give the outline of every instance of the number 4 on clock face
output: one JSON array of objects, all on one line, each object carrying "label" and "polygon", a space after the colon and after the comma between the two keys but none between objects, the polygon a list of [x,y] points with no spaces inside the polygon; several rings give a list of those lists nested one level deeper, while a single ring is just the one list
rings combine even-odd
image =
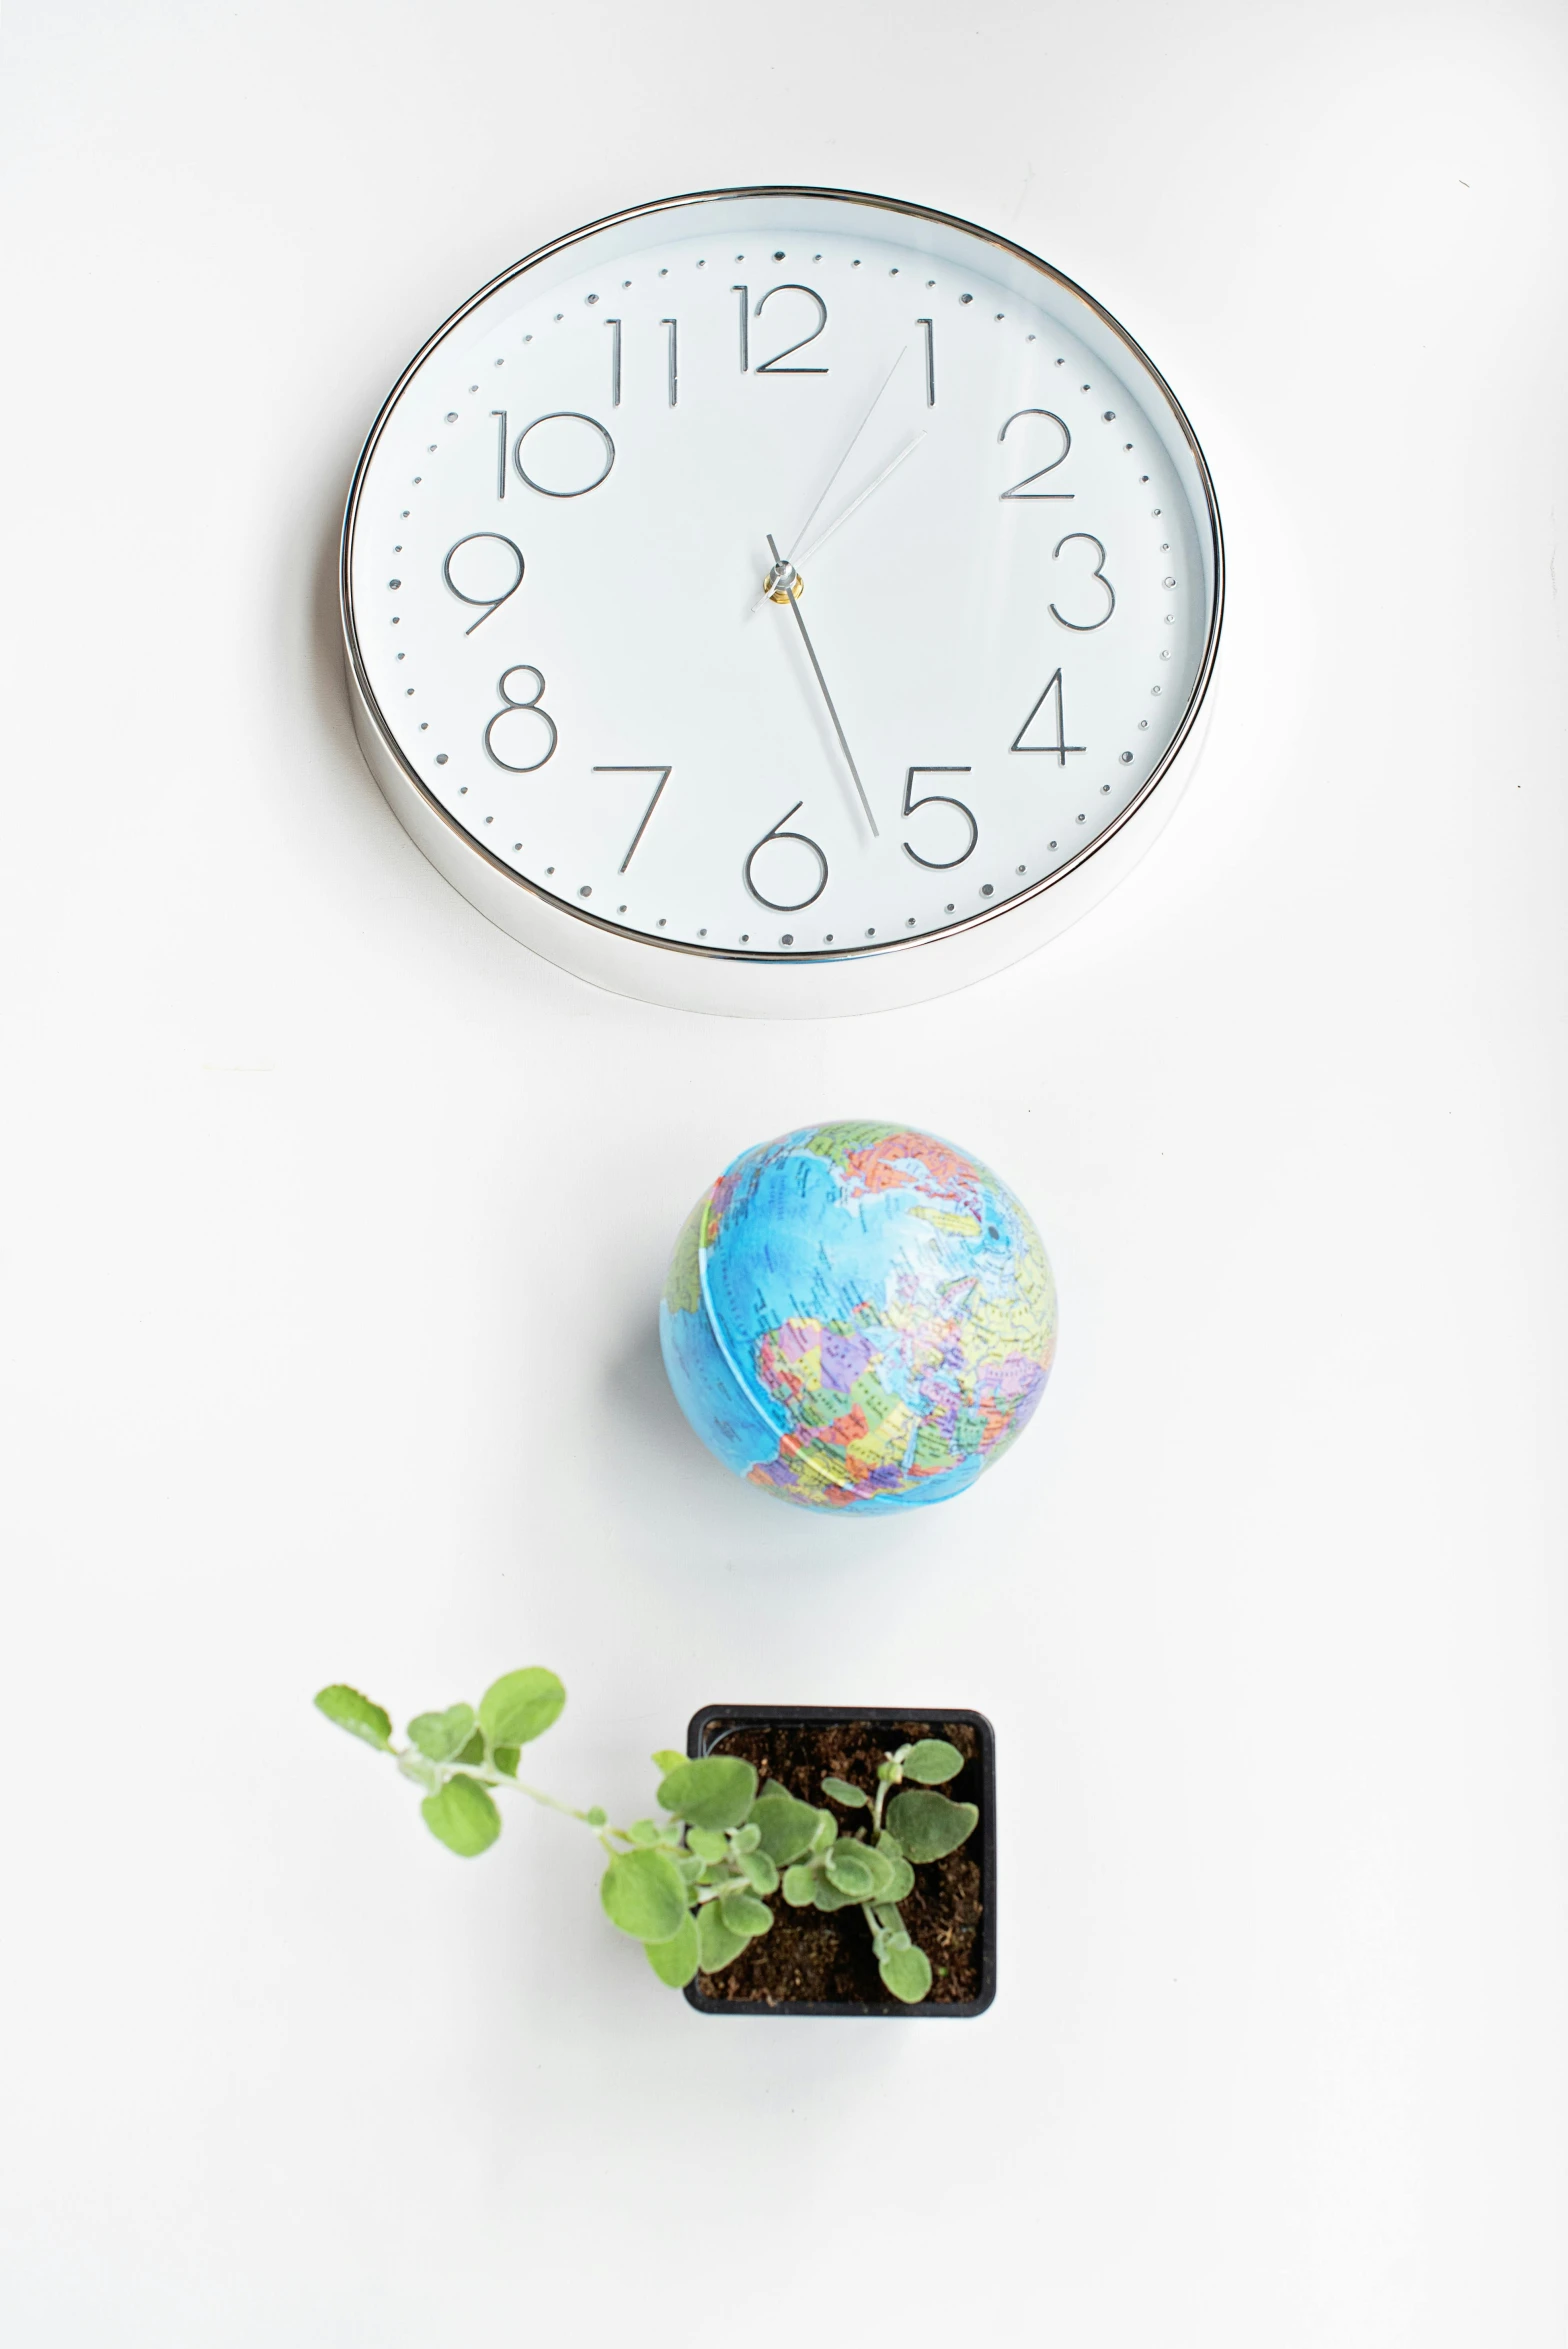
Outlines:
[{"label": "number 4 on clock face", "polygon": [[[1086,745],[1066,742],[1063,700],[1063,672],[1058,666],[1033,705],[1010,746],[1011,753],[1053,753],[1064,768],[1069,755],[1084,753]],[[1049,700],[1054,720],[1054,740],[1029,742],[1024,739]]]}]

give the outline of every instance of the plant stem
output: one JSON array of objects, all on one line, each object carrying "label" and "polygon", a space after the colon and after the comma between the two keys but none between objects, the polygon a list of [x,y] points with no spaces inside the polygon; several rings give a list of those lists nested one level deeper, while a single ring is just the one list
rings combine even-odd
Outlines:
[{"label": "plant stem", "polygon": [[[591,1825],[586,1811],[574,1808],[518,1779],[504,1774],[499,1774],[485,1778],[484,1783],[501,1787],[514,1787],[542,1806],[552,1808],[563,1814]],[[624,1831],[607,1826],[595,1832],[624,1836]]]},{"label": "plant stem", "polygon": [[702,1905],[720,1897],[739,1886],[750,1890],[749,1880],[737,1870],[727,1879],[715,1884],[697,1887],[698,1900],[696,1905]]},{"label": "plant stem", "polygon": [[[892,1782],[889,1778],[879,1776],[873,1808],[872,1825],[874,1834],[881,1834],[883,1825],[883,1810]],[[884,1754],[883,1760],[891,1763],[892,1757]]]},{"label": "plant stem", "polygon": [[[516,1777],[496,1771],[490,1762],[475,1766],[471,1765],[460,1774],[471,1776],[487,1788],[514,1789],[540,1805],[592,1826],[588,1811],[574,1807]],[[455,1762],[433,1763],[407,1747],[399,1748],[389,1745],[387,1749],[405,1774],[435,1793],[457,1771]],[[608,1835],[628,1844],[632,1840],[625,1830],[606,1824],[593,1830],[602,1840]]]}]

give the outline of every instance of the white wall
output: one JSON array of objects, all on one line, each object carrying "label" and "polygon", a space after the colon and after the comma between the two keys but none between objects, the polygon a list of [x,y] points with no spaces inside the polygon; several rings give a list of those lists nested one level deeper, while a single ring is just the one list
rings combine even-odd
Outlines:
[{"label": "white wall", "polygon": [[[1562,738],[1553,506],[1564,490],[1564,14],[1549,0],[1088,7],[381,0],[11,0],[5,702],[6,1803],[2,2308],[29,2345],[415,2349],[437,2334],[597,2343],[636,2304],[642,2344],[798,2341],[780,2281],[830,2338],[1047,2340],[1069,2349],[1557,2349],[1565,2328]],[[595,995],[488,929],[405,841],[350,740],[333,634],[333,540],[351,459],[392,375],[457,299],[547,234],[668,189],[775,177],[907,193],[1011,232],[1094,289],[1158,357],[1205,439],[1227,522],[1234,584],[1209,753],[1174,827],[1110,904],[1016,974],[932,1008],[807,1031],[700,1021]],[[663,1992],[597,1914],[592,1851],[540,1813],[467,1869],[423,1836],[409,1791],[310,1712],[318,1682],[354,1677],[404,1714],[538,1659],[573,1692],[538,1774],[621,1807],[703,1699],[972,1703],[998,1723],[1003,1797],[1002,1995],[968,2027],[709,2023]],[[688,1435],[661,1381],[650,1313],[679,1217],[734,1149],[811,1116],[891,1113],[964,1140],[1016,1183],[1046,1230],[1065,1302],[1054,1388],[1013,1459],[950,1511],[860,1526],[810,1521],[728,1481]]]}]

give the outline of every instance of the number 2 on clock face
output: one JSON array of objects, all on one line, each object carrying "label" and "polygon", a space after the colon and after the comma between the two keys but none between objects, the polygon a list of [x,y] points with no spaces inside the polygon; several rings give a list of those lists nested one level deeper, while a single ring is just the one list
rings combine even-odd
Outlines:
[{"label": "number 2 on clock face", "polygon": [[870,955],[982,920],[1052,884],[1138,805],[1186,722],[1213,646],[1214,582],[1185,453],[1158,380],[1073,287],[959,224],[873,202],[760,191],[626,215],[510,274],[461,313],[405,380],[373,439],[352,506],[351,594],[356,655],[397,758],[490,864],[579,917],[655,944],[741,958]]}]

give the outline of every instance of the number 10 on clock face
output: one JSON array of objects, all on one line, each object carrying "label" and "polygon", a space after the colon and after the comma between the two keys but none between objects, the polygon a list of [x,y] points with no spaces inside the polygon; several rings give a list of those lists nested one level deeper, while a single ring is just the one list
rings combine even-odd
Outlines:
[{"label": "number 10 on clock face", "polygon": [[353,672],[378,742],[498,887],[649,948],[738,963],[845,964],[972,930],[1039,903],[1136,817],[1182,745],[1207,682],[1219,621],[1219,539],[1205,468],[1180,411],[1144,356],[1085,295],[1012,247],[914,207],[766,189],[651,208],[565,240],[477,296],[420,354],[384,410],[355,480],[346,535],[345,600]]}]

